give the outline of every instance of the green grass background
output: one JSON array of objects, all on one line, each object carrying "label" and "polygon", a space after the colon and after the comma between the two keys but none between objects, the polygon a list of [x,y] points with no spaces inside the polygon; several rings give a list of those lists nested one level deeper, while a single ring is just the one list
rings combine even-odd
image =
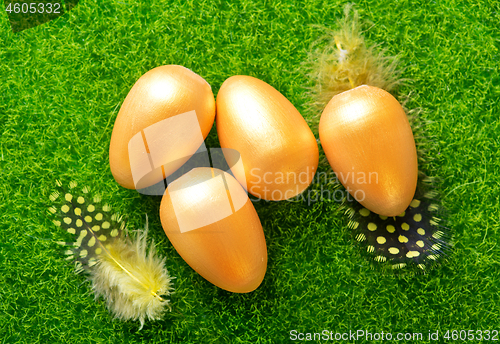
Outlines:
[{"label": "green grass background", "polygon": [[[306,332],[364,330],[372,332],[418,332],[439,331],[441,337],[446,330],[500,330],[500,186],[499,118],[500,82],[500,4],[496,1],[357,1],[356,7],[362,19],[372,22],[364,37],[401,57],[405,77],[413,81],[399,90],[400,96],[412,92],[409,108],[420,107],[432,147],[427,154],[433,159],[424,167],[428,174],[439,177],[446,225],[452,229],[454,249],[445,263],[422,276],[379,274],[363,256],[346,231],[345,223],[336,203],[262,202],[255,204],[264,228],[269,256],[268,272],[261,287],[249,294],[232,294],[211,285],[184,263],[163,234],[158,213],[160,197],[148,197],[117,186],[108,168],[108,147],[114,120],[121,104],[134,82],[146,71],[163,64],[179,64],[194,70],[211,84],[215,95],[225,79],[236,74],[252,75],[266,81],[286,96],[307,119],[315,116],[305,104],[310,100],[303,88],[309,84],[301,67],[310,45],[320,33],[311,23],[332,27],[342,15],[343,1],[202,1],[98,1],[82,0],[73,10],[56,20],[13,35],[5,11],[0,18],[0,343],[288,343],[291,329]],[[160,253],[168,257],[168,269],[175,279],[176,294],[172,295],[173,311],[157,322],[148,322],[139,333],[137,323],[113,321],[101,299],[95,302],[89,286],[82,275],[75,275],[55,241],[63,237],[45,213],[56,178],[89,186],[128,218],[129,227],[143,226],[146,212]],[[218,143],[214,129],[207,142],[213,146]]]}]

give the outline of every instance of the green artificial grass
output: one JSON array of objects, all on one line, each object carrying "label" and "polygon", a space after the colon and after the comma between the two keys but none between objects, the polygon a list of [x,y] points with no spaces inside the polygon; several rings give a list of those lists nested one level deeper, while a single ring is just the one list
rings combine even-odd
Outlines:
[{"label": "green artificial grass", "polygon": [[[302,68],[309,48],[320,32],[312,23],[332,27],[343,14],[344,1],[207,1],[81,1],[72,11],[51,22],[14,34],[4,11],[0,16],[0,343],[273,343],[308,342],[291,339],[290,330],[302,333],[365,331],[376,333],[423,333],[422,343],[428,343],[428,333],[438,331],[441,343],[447,330],[500,330],[500,120],[500,7],[497,1],[358,1],[355,6],[362,20],[368,21],[365,39],[400,57],[404,77],[412,81],[399,89],[398,96],[411,95],[408,108],[420,108],[430,146],[424,172],[439,179],[444,222],[452,231],[454,248],[443,264],[424,274],[382,274],[365,258],[346,229],[346,221],[336,202],[255,202],[265,233],[269,256],[268,271],[262,285],[250,294],[233,294],[217,288],[198,275],[181,259],[162,231],[158,211],[160,197],[145,196],[120,187],[109,172],[108,149],[113,124],[122,101],[136,80],[149,69],[166,64],[179,64],[194,70],[211,84],[215,96],[224,79],[239,74],[256,76],[282,92],[309,121],[316,115],[306,104],[311,101],[305,91],[309,83]],[[96,301],[83,275],[75,275],[56,242],[64,237],[45,212],[57,179],[87,185],[126,217],[131,228],[143,227],[147,213],[159,253],[167,257],[167,269],[176,278],[171,311],[160,321],[147,323],[139,333],[137,323],[113,320],[102,299]],[[211,148],[218,145],[215,127],[206,142]]]}]

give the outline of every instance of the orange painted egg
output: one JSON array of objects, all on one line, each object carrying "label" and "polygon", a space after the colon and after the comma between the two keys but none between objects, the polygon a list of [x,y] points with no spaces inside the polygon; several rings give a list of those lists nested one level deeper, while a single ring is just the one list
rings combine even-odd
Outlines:
[{"label": "orange painted egg", "polygon": [[401,214],[410,204],[415,193],[418,175],[417,154],[413,134],[407,117],[404,110],[398,101],[386,91],[375,87],[363,85],[335,96],[330,101],[322,113],[319,126],[321,144],[331,166],[336,173],[338,179],[359,202],[368,209],[382,216],[395,216]]},{"label": "orange painted egg", "polygon": [[139,78],[126,97],[115,121],[110,144],[109,156],[111,172],[119,184],[130,189],[139,189],[148,187],[166,178],[181,166],[196,152],[212,128],[215,116],[215,101],[210,85],[201,77],[187,68],[176,65],[166,65],[152,69]]},{"label": "orange painted egg", "polygon": [[161,223],[168,238],[179,254],[193,269],[210,282],[221,288],[232,292],[243,293],[255,290],[262,283],[267,267],[267,250],[262,226],[254,207],[246,192],[234,177],[222,170],[205,167],[193,169],[176,180],[169,185],[161,201],[160,210]]},{"label": "orange painted egg", "polygon": [[243,186],[254,196],[268,200],[282,200],[291,198],[305,190],[311,183],[318,165],[318,148],[316,139],[304,119],[287,98],[274,88],[265,82],[250,76],[232,76],[223,83],[218,93],[216,102],[217,110],[216,123],[219,140],[222,148],[230,148],[239,152],[242,164],[231,167],[234,175]]}]

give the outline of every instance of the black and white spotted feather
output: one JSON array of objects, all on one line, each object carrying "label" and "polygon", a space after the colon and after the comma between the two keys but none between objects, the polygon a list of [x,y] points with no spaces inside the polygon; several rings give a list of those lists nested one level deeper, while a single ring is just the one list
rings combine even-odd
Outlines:
[{"label": "black and white spotted feather", "polygon": [[107,204],[102,204],[100,197],[90,197],[88,188],[83,188],[81,194],[74,193],[76,183],[70,183],[70,190],[64,190],[61,183],[57,182],[58,190],[50,195],[50,200],[54,203],[49,209],[49,213],[58,216],[52,222],[74,236],[74,241],[64,244],[70,248],[66,251],[67,257],[75,262],[77,272],[87,272],[90,281],[94,292],[97,298],[101,296],[106,300],[108,308],[114,316],[122,320],[139,320],[142,329],[146,319],[153,320],[159,320],[167,308],[170,309],[170,301],[166,298],[173,292],[172,279],[165,267],[165,259],[157,256],[153,242],[148,249],[147,234],[148,230],[147,219],[145,229],[137,231],[135,237],[131,238],[127,233],[126,226],[121,216],[111,212],[111,207]]},{"label": "black and white spotted feather", "polygon": [[381,216],[370,211],[357,202],[348,205],[346,213],[349,217],[348,227],[352,230],[356,240],[362,243],[368,255],[378,263],[388,262],[393,269],[400,269],[410,265],[415,266],[423,271],[438,261],[450,247],[445,240],[447,236],[443,227],[439,225],[440,220],[437,216],[438,207],[432,198],[432,193],[422,194],[417,193],[408,208],[400,215],[393,217]]}]

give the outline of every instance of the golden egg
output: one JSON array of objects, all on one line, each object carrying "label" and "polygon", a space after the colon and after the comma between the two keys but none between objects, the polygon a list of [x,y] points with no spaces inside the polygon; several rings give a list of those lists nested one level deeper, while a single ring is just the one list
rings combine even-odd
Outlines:
[{"label": "golden egg", "polygon": [[160,206],[160,217],[163,228],[168,238],[179,254],[192,268],[208,281],[221,288],[232,292],[243,293],[255,290],[262,283],[267,267],[267,250],[262,226],[254,207],[246,192],[234,177],[222,170],[200,166],[190,171],[168,185]]},{"label": "golden egg", "polygon": [[337,95],[332,98],[322,113],[319,126],[320,141],[331,166],[336,173],[338,179],[357,200],[368,209],[380,215],[393,216],[401,214],[410,204],[415,193],[418,175],[417,154],[413,134],[405,111],[397,100],[387,92],[376,87],[363,85]]},{"label": "golden egg", "polygon": [[221,147],[234,149],[240,153],[242,165],[232,166],[232,171],[237,180],[254,196],[268,200],[282,200],[291,198],[305,190],[311,183],[318,165],[318,149],[317,142],[306,122],[290,101],[274,88],[265,82],[250,76],[234,76],[227,79],[222,85],[217,96],[216,104],[217,108],[216,125]]},{"label": "golden egg", "polygon": [[121,185],[130,189],[139,189],[151,186],[172,174],[192,156],[200,146],[212,128],[215,116],[215,101],[210,85],[201,77],[187,68],[176,65],[166,65],[152,69],[138,79],[123,102],[115,122],[110,143],[109,157],[111,171],[116,181]]}]

